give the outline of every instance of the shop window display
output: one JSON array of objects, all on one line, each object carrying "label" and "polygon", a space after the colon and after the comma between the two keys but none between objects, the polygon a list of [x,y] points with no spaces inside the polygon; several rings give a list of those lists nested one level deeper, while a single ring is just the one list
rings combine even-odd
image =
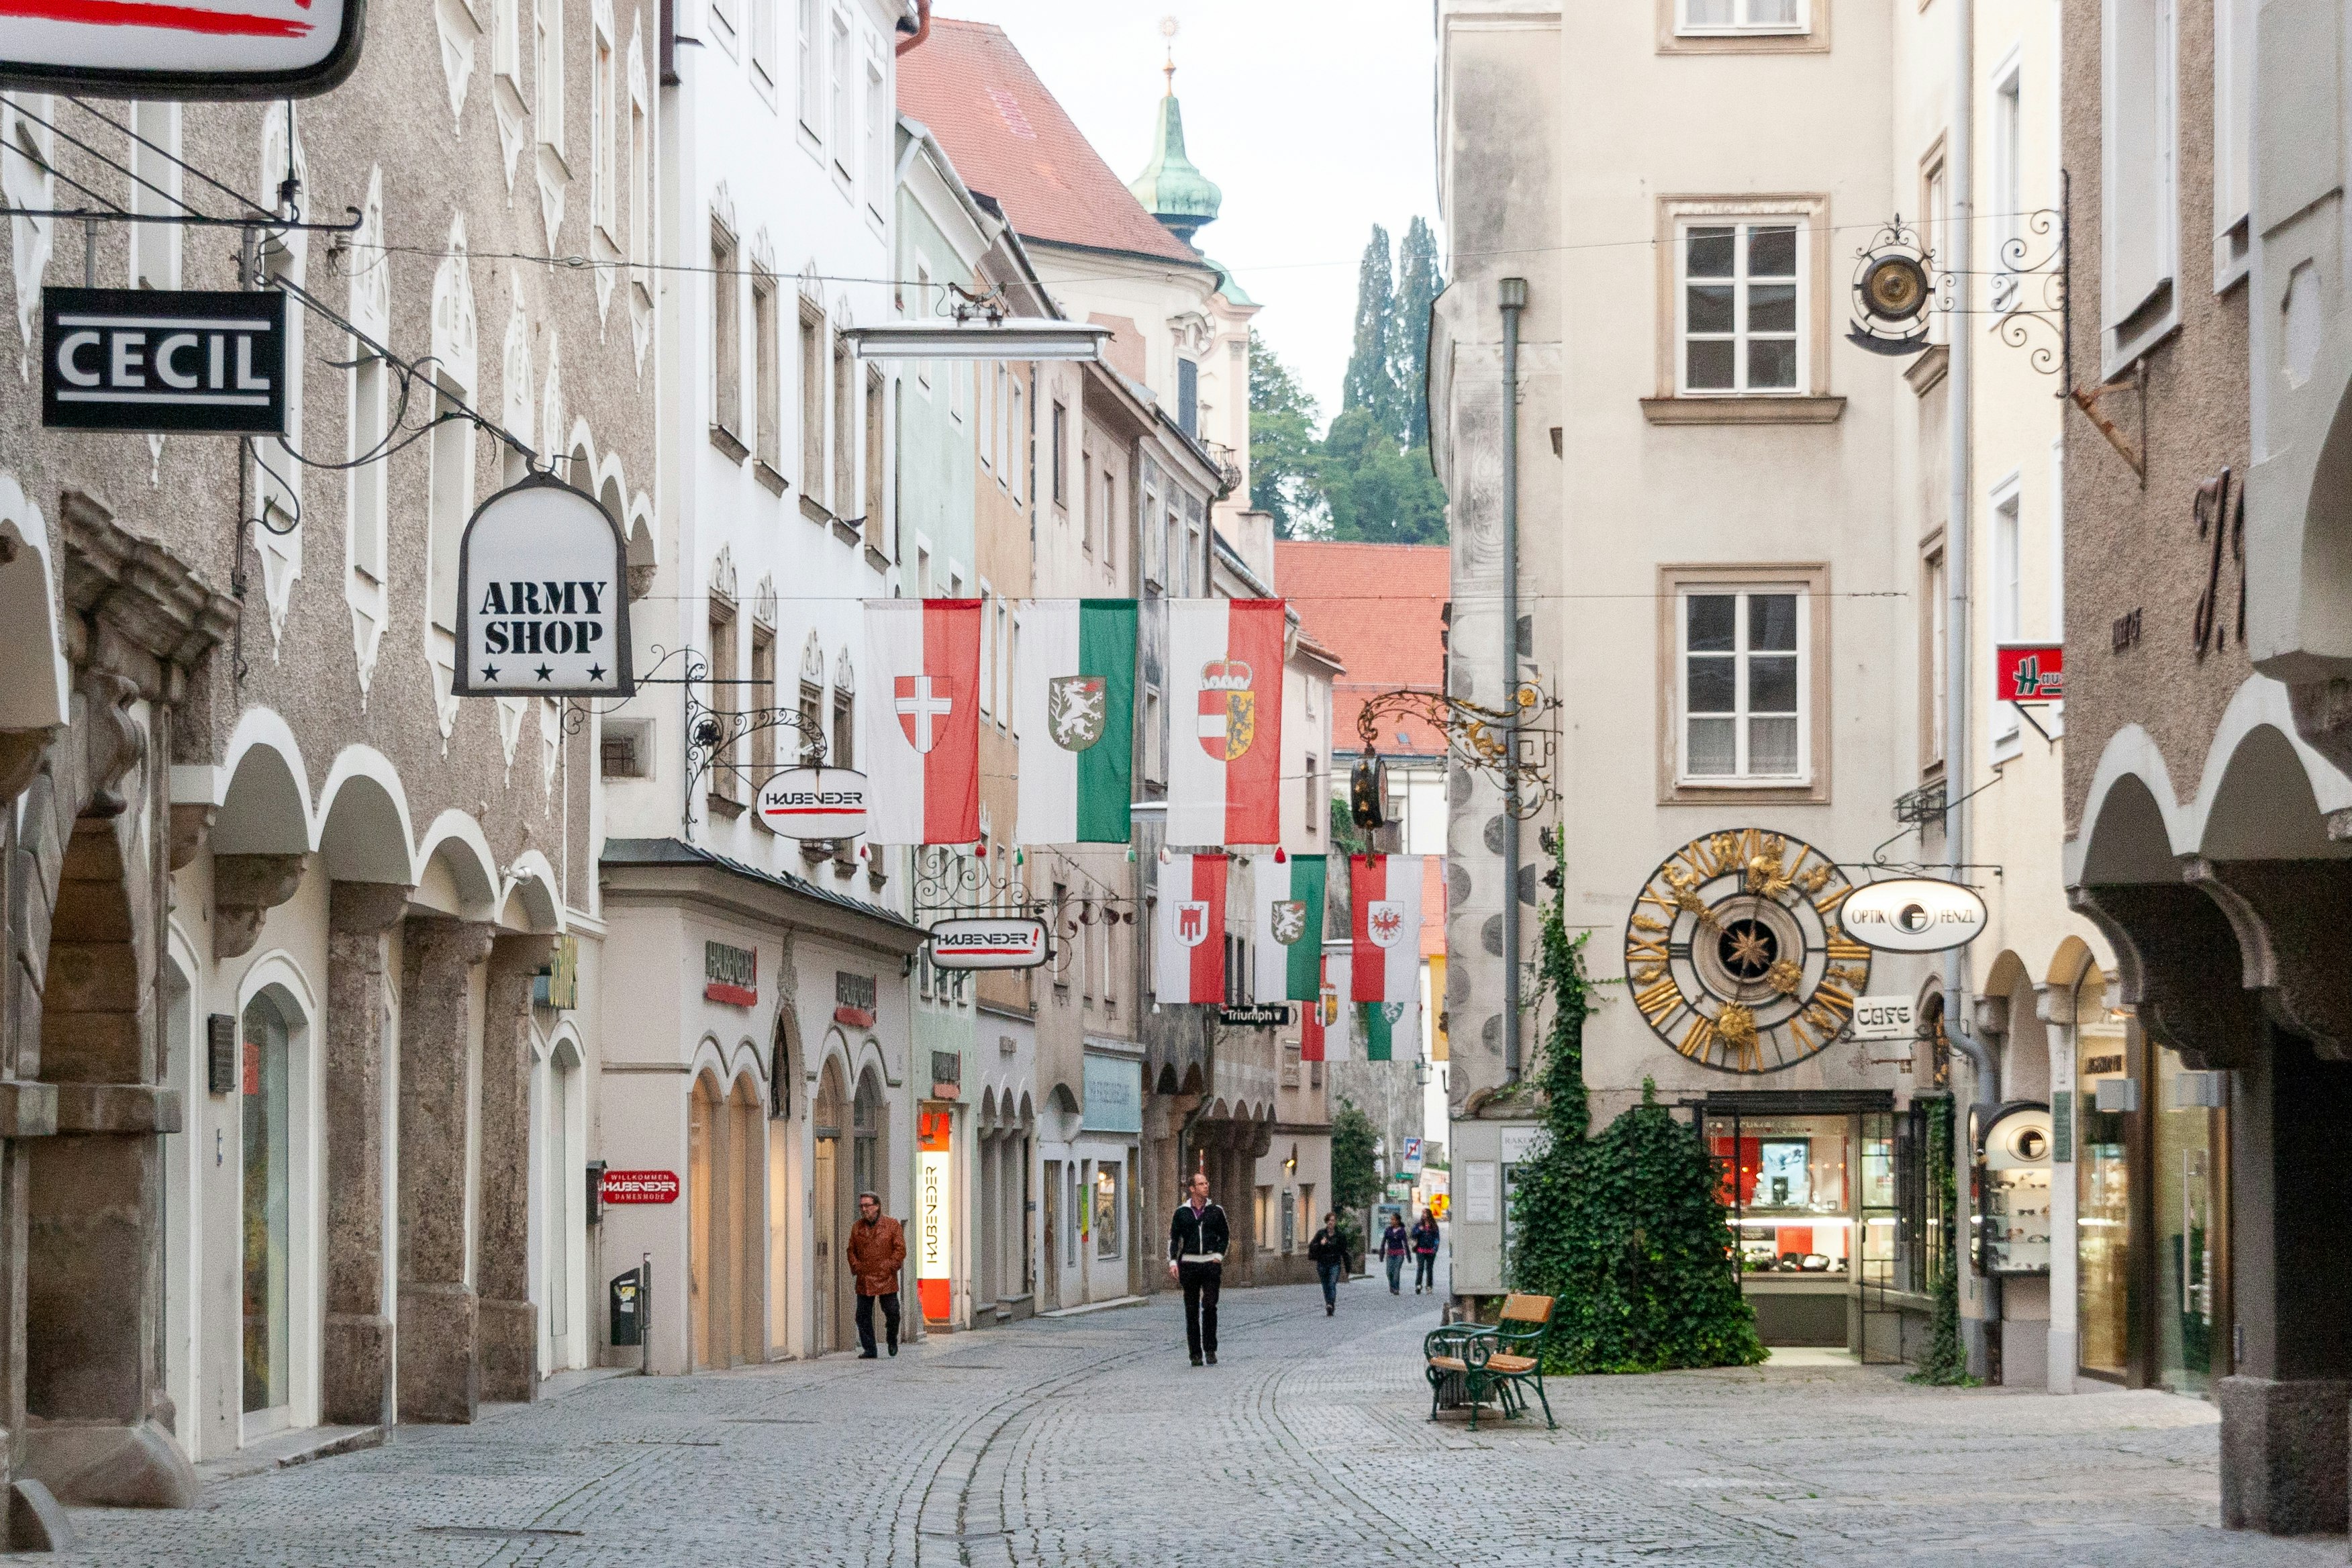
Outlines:
[{"label": "shop window display", "polygon": [[2078,1194],[2078,1289],[2079,1363],[2082,1371],[2111,1378],[2126,1377],[2132,1362],[2131,1112],[2118,1109],[2100,1110],[2100,1084],[2113,1081],[2107,1099],[2111,1107],[2128,1100],[2134,1089],[2132,1068],[2137,1047],[2126,1017],[2108,1003],[2113,988],[2096,967],[2087,968],[2075,992],[2078,1135],[2074,1143]]},{"label": "shop window display", "polygon": [[2158,1382],[2177,1393],[2205,1395],[2213,1374],[2217,1321],[2216,1264],[2219,1241],[2215,1135],[2216,1111],[2196,1095],[2210,1080],[2188,1071],[2176,1052],[2157,1049],[2155,1081],[2163,1106],[2154,1121],[2156,1324]]},{"label": "shop window display", "polygon": [[1853,1118],[1844,1115],[1780,1116],[1710,1117],[1708,1142],[1723,1169],[1725,1204],[1733,1209],[1742,1272],[1849,1276],[1853,1220],[1848,1194]]}]

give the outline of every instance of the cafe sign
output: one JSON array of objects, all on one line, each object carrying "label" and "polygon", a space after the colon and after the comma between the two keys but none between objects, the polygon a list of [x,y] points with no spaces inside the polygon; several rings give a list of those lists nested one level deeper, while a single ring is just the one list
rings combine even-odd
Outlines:
[{"label": "cafe sign", "polygon": [[1903,878],[1870,884],[1853,890],[1838,908],[1838,920],[1848,936],[1865,946],[1879,951],[1918,953],[1942,951],[1965,945],[1983,931],[1989,916],[1984,902],[1972,889],[1956,883],[1926,878]]},{"label": "cafe sign", "polygon": [[535,473],[485,500],[467,524],[458,551],[457,663],[454,689],[460,696],[621,697],[634,694],[624,536],[597,500],[548,474]]}]

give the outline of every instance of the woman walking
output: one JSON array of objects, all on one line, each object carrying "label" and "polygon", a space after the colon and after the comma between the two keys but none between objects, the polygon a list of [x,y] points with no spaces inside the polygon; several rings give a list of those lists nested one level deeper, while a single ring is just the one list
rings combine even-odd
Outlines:
[{"label": "woman walking", "polygon": [[1310,1239],[1307,1251],[1317,1270],[1326,1302],[1327,1317],[1335,1314],[1338,1285],[1345,1276],[1348,1261],[1346,1240],[1339,1227],[1337,1213],[1326,1213],[1321,1228]]},{"label": "woman walking", "polygon": [[1402,1269],[1412,1245],[1410,1237],[1401,1214],[1392,1214],[1381,1238],[1381,1250],[1385,1265],[1391,1296],[1401,1295]]},{"label": "woman walking", "polygon": [[1433,1211],[1426,1208],[1410,1234],[1416,1263],[1415,1294],[1434,1290],[1433,1271],[1440,1237],[1440,1230]]}]

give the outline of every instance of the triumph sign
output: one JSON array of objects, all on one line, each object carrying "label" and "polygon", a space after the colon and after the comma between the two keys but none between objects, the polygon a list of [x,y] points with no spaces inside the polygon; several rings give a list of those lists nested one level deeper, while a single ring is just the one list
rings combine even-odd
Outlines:
[{"label": "triumph sign", "polygon": [[593,498],[547,474],[534,474],[484,501],[467,525],[459,549],[457,694],[462,696],[612,697],[634,694],[624,541],[616,524]]},{"label": "triumph sign", "polygon": [[947,919],[929,927],[931,955],[935,967],[951,970],[1020,969],[1037,967],[1046,962],[1047,931],[1043,921],[1015,918]]}]

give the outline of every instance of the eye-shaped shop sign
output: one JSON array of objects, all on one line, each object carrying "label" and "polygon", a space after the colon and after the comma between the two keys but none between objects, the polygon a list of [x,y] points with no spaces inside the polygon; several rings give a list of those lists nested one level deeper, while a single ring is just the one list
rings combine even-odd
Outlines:
[{"label": "eye-shaped shop sign", "polygon": [[1989,917],[1981,898],[1966,886],[1933,879],[1906,877],[1860,887],[1846,897],[1838,909],[1839,922],[1851,939],[1874,950],[1906,952],[1932,952],[1965,945],[1982,931]]},{"label": "eye-shaped shop sign", "polygon": [[349,76],[359,61],[364,16],[363,0],[7,0],[0,5],[0,87],[152,99],[216,100],[304,98],[328,91]]},{"label": "eye-shaped shop sign", "polygon": [[[286,296],[275,290],[212,291],[54,288],[43,289],[42,421],[47,428],[131,433],[283,434],[286,426]],[[0,0],[2,14],[14,0]]]},{"label": "eye-shaped shop sign", "polygon": [[619,697],[634,694],[625,546],[618,526],[597,500],[550,475],[535,473],[482,502],[468,523],[459,551],[456,694],[466,696]]}]

